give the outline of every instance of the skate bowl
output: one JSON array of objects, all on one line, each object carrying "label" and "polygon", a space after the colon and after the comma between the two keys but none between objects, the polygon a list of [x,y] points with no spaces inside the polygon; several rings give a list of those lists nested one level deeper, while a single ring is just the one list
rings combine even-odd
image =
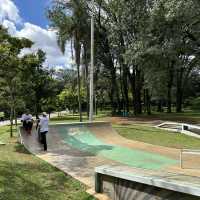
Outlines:
[{"label": "skate bowl", "polygon": [[[32,153],[75,178],[94,190],[95,187],[97,193],[105,193],[110,199],[121,200],[130,199],[125,195],[123,195],[123,191],[132,196],[137,193],[137,196],[143,194],[143,197],[133,199],[144,199],[151,196],[152,199],[167,199],[162,196],[165,192],[165,197],[175,191],[177,194],[173,195],[176,200],[178,195],[187,200],[188,196],[192,199],[194,194],[196,200],[200,194],[200,172],[193,170],[188,170],[180,169],[179,164],[180,150],[162,147],[126,139],[118,134],[112,127],[110,123],[106,122],[95,122],[93,123],[73,123],[69,124],[63,123],[51,124],[47,138],[48,151],[44,153],[41,146],[38,142],[36,132],[33,131],[31,135],[28,135],[20,128],[21,140],[25,147]],[[123,185],[122,189],[116,186],[116,182]],[[137,189],[136,193],[136,188],[146,188],[143,190]],[[151,195],[152,191],[157,195]],[[180,189],[183,185],[184,191]],[[158,190],[163,192],[155,192]],[[122,184],[121,180],[125,181]]]}]

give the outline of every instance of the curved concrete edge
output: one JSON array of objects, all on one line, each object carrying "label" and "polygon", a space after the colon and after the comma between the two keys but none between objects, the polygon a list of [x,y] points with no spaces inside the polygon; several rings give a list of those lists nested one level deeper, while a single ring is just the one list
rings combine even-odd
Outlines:
[{"label": "curved concrete edge", "polygon": [[95,121],[93,122],[73,122],[69,123],[71,122],[68,122],[64,123],[66,122],[58,123],[60,122],[55,122],[51,123],[51,121],[49,125],[51,126],[60,125],[72,126],[83,125],[91,126],[102,125],[106,125],[111,126],[111,123],[110,122],[102,121]]}]

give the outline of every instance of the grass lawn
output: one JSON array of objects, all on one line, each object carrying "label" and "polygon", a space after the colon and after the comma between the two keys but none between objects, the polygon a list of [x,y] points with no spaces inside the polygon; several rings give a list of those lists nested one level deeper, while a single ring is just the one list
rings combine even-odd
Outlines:
[{"label": "grass lawn", "polygon": [[[142,115],[137,117],[137,118],[153,120],[158,120],[171,121],[180,122],[189,123],[193,123],[195,124],[200,123],[200,114],[199,112],[185,111],[186,112],[178,113],[174,113],[176,112],[170,113],[163,113],[153,112],[152,115]],[[134,117],[133,118],[134,120]]]},{"label": "grass lawn", "polygon": [[185,148],[200,149],[200,139],[188,136],[183,134],[175,133],[159,129],[145,125],[138,124],[136,125],[113,125],[114,128],[118,131],[120,135],[129,139],[139,141],[156,145],[177,148]]},{"label": "grass lawn", "polygon": [[[59,121],[72,122],[77,122],[75,121],[79,122],[79,114],[75,113],[77,114],[66,114],[59,116],[55,116],[50,119],[54,121],[58,121],[61,122]],[[99,110],[98,115],[94,115],[94,117],[96,120],[100,120],[100,119],[105,117],[110,116],[110,111],[100,111]],[[88,118],[86,112],[83,112],[82,115],[83,121],[88,121]]]},{"label": "grass lawn", "polygon": [[[69,114],[65,114],[65,115],[53,117],[50,120],[50,124],[55,123],[67,123],[76,122],[80,122],[79,114],[73,114],[75,115]],[[99,112],[97,116],[96,114],[94,117],[94,121],[103,121],[104,118],[110,116],[109,113],[110,112]],[[83,122],[87,122],[89,121],[87,116],[86,113],[83,113],[82,120],[83,118]]]},{"label": "grass lawn", "polygon": [[[198,112],[188,111],[188,110],[186,111],[181,113],[177,113],[173,112],[174,113],[168,113],[164,112],[162,113],[154,112],[153,111],[151,115],[144,114],[136,116],[132,115],[131,114],[128,118],[132,120],[136,119],[139,120],[143,121],[144,120],[158,120],[169,121],[182,122],[187,123],[200,124],[200,113]],[[79,114],[73,114],[75,115],[70,114],[66,114],[58,117],[57,116],[52,117],[53,122],[54,121],[65,122],[72,122],[79,121]],[[112,116],[110,111],[100,111],[96,117],[96,115],[94,116],[95,120],[103,120],[104,117]],[[83,112],[83,121],[88,121],[88,119],[85,112]]]},{"label": "grass lawn", "polygon": [[0,127],[0,141],[8,143],[5,145],[0,145],[0,200],[94,200],[94,198],[89,195],[85,192],[85,186],[79,183],[79,182],[43,161],[32,155],[27,152],[22,145],[18,144],[15,136],[12,140],[9,137],[9,126]]}]

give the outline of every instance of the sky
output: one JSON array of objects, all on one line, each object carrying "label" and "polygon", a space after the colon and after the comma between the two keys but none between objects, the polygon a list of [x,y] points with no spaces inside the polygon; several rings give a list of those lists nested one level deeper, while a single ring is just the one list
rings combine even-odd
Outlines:
[{"label": "sky", "polygon": [[49,29],[49,22],[46,16],[46,9],[51,5],[49,0],[0,0],[0,24],[7,28],[9,33],[13,36],[18,37],[24,37],[33,40],[34,44],[31,49],[24,49],[21,53],[22,55],[35,52],[39,49],[41,49],[46,52],[46,60],[44,64],[45,66],[57,68],[63,68],[70,67],[71,60],[70,49],[69,45],[66,45],[66,51],[65,55],[62,54],[57,44],[57,37],[56,30]]},{"label": "sky", "polygon": [[13,0],[13,1],[19,10],[21,18],[25,21],[39,26],[43,28],[45,28],[47,27],[49,23],[47,18],[45,14],[46,9],[49,7],[50,3],[50,1],[48,0]]}]

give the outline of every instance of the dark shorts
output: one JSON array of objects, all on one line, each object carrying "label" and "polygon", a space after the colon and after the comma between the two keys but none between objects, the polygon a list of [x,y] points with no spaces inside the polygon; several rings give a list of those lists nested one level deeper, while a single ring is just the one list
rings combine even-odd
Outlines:
[{"label": "dark shorts", "polygon": [[31,121],[23,121],[23,126],[25,129],[26,130],[31,130],[33,125],[33,122]]}]

